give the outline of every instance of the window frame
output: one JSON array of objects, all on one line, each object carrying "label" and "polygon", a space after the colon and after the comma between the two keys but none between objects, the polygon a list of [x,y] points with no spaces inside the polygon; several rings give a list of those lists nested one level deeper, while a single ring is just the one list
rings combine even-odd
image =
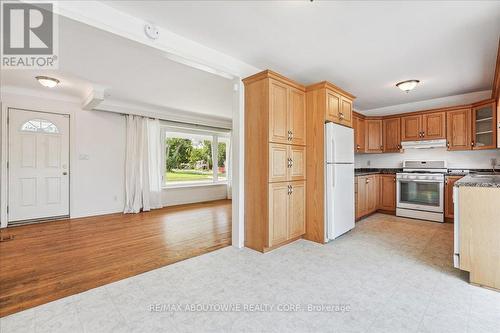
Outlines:
[{"label": "window frame", "polygon": [[[231,138],[231,132],[224,132],[213,130],[213,131],[205,129],[196,129],[166,125],[161,125],[161,135],[162,165],[162,188],[166,189],[173,188],[183,188],[205,186],[209,186],[224,185],[228,183],[228,178],[226,175],[226,179],[219,180],[218,169],[218,147],[219,139],[222,138],[221,141],[226,142],[226,147],[230,146]],[[212,168],[213,176],[212,180],[194,181],[187,181],[173,182],[169,184],[166,174],[166,137],[167,133],[179,133],[180,136],[188,134],[207,136],[212,138]],[[226,150],[226,161],[228,154]],[[229,170],[225,173],[228,174]]]}]

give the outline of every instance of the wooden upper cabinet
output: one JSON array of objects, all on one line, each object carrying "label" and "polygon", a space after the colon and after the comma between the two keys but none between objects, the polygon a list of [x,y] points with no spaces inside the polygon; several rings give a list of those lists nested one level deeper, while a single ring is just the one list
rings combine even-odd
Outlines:
[{"label": "wooden upper cabinet", "polygon": [[421,123],[422,119],[421,115],[414,115],[412,116],[405,116],[401,118],[401,141],[416,141],[421,139]]},{"label": "wooden upper cabinet", "polygon": [[400,128],[401,118],[390,118],[383,120],[383,152],[399,152],[401,147],[401,138],[400,136],[401,132]]},{"label": "wooden upper cabinet", "polygon": [[436,112],[422,115],[422,139],[426,140],[445,139],[446,137],[446,112]]},{"label": "wooden upper cabinet", "polygon": [[370,153],[381,153],[383,150],[383,120],[369,120],[365,120],[366,132],[366,143],[365,152]]},{"label": "wooden upper cabinet", "polygon": [[496,112],[496,102],[489,102],[472,108],[472,149],[492,149],[497,147]]},{"label": "wooden upper cabinet", "polygon": [[288,118],[288,128],[291,132],[291,138],[289,142],[293,144],[300,145],[306,145],[306,121],[305,98],[305,92],[299,90],[294,88],[290,88],[289,101],[289,109],[290,107]]},{"label": "wooden upper cabinet", "polygon": [[351,127],[352,127],[352,102],[350,99],[346,98],[343,96],[341,96],[340,119],[340,123],[346,126]]},{"label": "wooden upper cabinet", "polygon": [[401,118],[401,140],[404,141],[433,140],[438,139],[446,139],[446,112],[433,112],[435,113],[430,113],[415,115],[405,116]]},{"label": "wooden upper cabinet", "polygon": [[471,150],[471,109],[467,108],[468,109],[453,110],[447,112],[447,144],[448,150]]},{"label": "wooden upper cabinet", "polygon": [[288,239],[288,230],[289,208],[289,183],[283,182],[273,183],[269,184],[269,219],[268,232],[269,236],[267,242],[267,247],[271,247],[280,244]]},{"label": "wooden upper cabinet", "polygon": [[390,211],[396,211],[396,175],[390,175],[380,175],[380,201],[379,208],[383,210]]},{"label": "wooden upper cabinet", "polygon": [[352,122],[354,131],[355,141],[355,152],[357,153],[361,153],[365,152],[365,119],[361,118],[362,117],[353,116],[353,120]]},{"label": "wooden upper cabinet", "polygon": [[293,181],[306,179],[306,148],[303,146],[288,146],[288,155],[290,159],[289,162],[290,167],[289,168],[289,180]]},{"label": "wooden upper cabinet", "polygon": [[341,99],[340,95],[334,92],[327,90],[326,93],[326,120],[329,121],[333,122],[338,123],[340,122],[341,104]]},{"label": "wooden upper cabinet", "polygon": [[289,143],[288,123],[289,125],[288,116],[289,87],[283,83],[272,80],[269,81],[270,87],[270,94],[269,117],[269,142],[285,143]]},{"label": "wooden upper cabinet", "polygon": [[270,80],[270,98],[269,121],[269,141],[279,143],[288,143],[300,145],[305,145],[306,139],[306,134],[305,93],[295,88],[290,87],[285,84],[274,80]]},{"label": "wooden upper cabinet", "polygon": [[288,230],[288,237],[289,239],[301,236],[305,233],[305,220],[306,198],[306,183],[303,181],[299,182],[294,182],[290,183],[289,206],[289,210],[288,217],[289,215]]}]

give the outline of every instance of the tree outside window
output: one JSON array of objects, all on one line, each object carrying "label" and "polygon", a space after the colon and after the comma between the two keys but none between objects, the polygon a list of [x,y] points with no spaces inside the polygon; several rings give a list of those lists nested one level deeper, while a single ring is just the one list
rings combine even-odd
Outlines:
[{"label": "tree outside window", "polygon": [[[227,179],[226,174],[227,170],[226,153],[226,142],[227,138],[218,138],[217,135],[203,135],[172,132],[167,131],[165,139],[165,168],[166,172],[165,176],[166,184],[184,183],[193,182],[205,182],[224,181]],[[217,165],[214,172],[214,162],[212,156],[213,143],[217,138],[223,142],[217,142]]]}]

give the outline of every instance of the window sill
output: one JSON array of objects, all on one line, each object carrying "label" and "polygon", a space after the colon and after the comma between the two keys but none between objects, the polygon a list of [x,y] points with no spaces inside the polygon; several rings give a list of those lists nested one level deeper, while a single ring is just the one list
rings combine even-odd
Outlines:
[{"label": "window sill", "polygon": [[220,181],[218,182],[208,182],[188,183],[182,184],[184,183],[165,185],[161,188],[165,190],[171,189],[186,188],[188,188],[207,187],[216,186],[227,185],[227,181]]}]

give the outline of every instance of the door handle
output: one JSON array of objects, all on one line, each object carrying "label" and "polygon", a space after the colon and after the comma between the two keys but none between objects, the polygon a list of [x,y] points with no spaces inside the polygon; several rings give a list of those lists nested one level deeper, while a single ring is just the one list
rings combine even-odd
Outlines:
[{"label": "door handle", "polygon": [[64,175],[65,175],[69,174],[66,172],[61,173]]}]

